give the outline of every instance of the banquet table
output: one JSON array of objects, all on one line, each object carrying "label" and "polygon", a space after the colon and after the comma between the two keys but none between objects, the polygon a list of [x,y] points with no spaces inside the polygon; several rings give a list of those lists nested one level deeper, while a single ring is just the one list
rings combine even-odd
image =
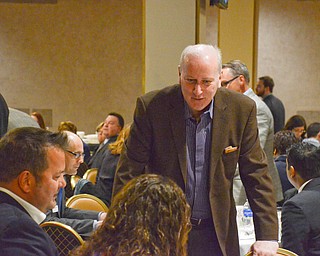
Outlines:
[{"label": "banquet table", "polygon": [[[249,250],[251,246],[256,240],[255,241],[254,227],[252,224],[248,233],[248,229],[245,230],[241,222],[243,206],[236,206],[237,208],[237,222],[239,239],[240,251],[240,256],[244,256]],[[278,241],[280,241],[281,237],[281,209],[277,209],[278,220],[279,226],[279,234]]]}]

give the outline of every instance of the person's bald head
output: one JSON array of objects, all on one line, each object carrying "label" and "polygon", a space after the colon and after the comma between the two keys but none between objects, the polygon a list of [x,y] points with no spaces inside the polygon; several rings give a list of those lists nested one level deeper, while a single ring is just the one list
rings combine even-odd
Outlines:
[{"label": "person's bald head", "polygon": [[69,131],[65,131],[63,132],[67,134],[68,140],[68,146],[66,150],[66,163],[65,174],[70,175],[75,175],[81,163],[83,163],[84,154],[83,147],[83,143],[79,136],[76,134]]}]

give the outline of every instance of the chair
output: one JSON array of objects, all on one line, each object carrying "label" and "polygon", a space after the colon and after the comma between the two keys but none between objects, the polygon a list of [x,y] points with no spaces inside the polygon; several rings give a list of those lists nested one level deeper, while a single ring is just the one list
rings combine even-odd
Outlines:
[{"label": "chair", "polygon": [[78,194],[71,197],[67,200],[66,205],[67,207],[72,208],[84,210],[90,210],[107,212],[108,211],[108,207],[106,205],[102,200],[95,196],[87,194]]},{"label": "chair", "polygon": [[96,178],[98,173],[98,169],[96,168],[92,168],[90,169],[89,169],[84,173],[83,178],[88,180],[94,184],[96,184]]},{"label": "chair", "polygon": [[70,184],[72,189],[72,193],[76,185],[79,180],[80,178],[81,180],[81,177],[77,175],[72,175],[70,178]]},{"label": "chair", "polygon": [[[293,252],[286,249],[280,248],[277,250],[277,255],[290,256],[298,256],[297,254]],[[248,252],[245,256],[252,256],[253,254],[252,252]]]},{"label": "chair", "polygon": [[52,221],[48,222],[45,222],[41,224],[40,225],[45,232],[49,235],[55,244],[59,252],[59,256],[65,256],[69,255],[70,251],[83,244],[84,242],[80,235],[72,228],[69,226],[58,222]]}]

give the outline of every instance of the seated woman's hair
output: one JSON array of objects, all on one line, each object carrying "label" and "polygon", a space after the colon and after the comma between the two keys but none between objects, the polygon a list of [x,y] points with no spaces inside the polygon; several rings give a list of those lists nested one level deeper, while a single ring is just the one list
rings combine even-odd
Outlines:
[{"label": "seated woman's hair", "polygon": [[33,117],[39,125],[40,127],[41,128],[46,130],[46,126],[42,115],[38,112],[32,112],[31,117]]},{"label": "seated woman's hair", "polygon": [[146,174],[135,178],[128,182],[115,197],[110,207],[106,218],[101,226],[86,243],[75,251],[72,255],[107,255],[105,256],[136,255],[179,256],[183,256],[187,255],[186,248],[188,233],[191,227],[190,222],[190,208],[186,201],[184,193],[173,181],[168,178],[153,174]]},{"label": "seated woman's hair", "polygon": [[131,126],[131,124],[128,124],[121,130],[115,142],[109,144],[108,147],[111,153],[111,154],[115,155],[119,155],[121,152],[124,144],[129,135],[130,130]]},{"label": "seated woman's hair", "polygon": [[60,132],[64,131],[68,131],[72,132],[76,134],[77,132],[77,127],[73,122],[69,121],[63,121],[65,122],[60,122],[59,126],[58,127],[58,131]]}]

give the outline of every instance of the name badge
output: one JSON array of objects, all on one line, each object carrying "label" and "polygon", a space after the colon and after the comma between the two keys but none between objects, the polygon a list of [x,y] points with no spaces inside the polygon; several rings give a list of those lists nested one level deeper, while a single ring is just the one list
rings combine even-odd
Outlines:
[{"label": "name badge", "polygon": [[58,205],[56,205],[52,210],[53,214],[54,213],[58,212],[59,208],[58,210]]}]

